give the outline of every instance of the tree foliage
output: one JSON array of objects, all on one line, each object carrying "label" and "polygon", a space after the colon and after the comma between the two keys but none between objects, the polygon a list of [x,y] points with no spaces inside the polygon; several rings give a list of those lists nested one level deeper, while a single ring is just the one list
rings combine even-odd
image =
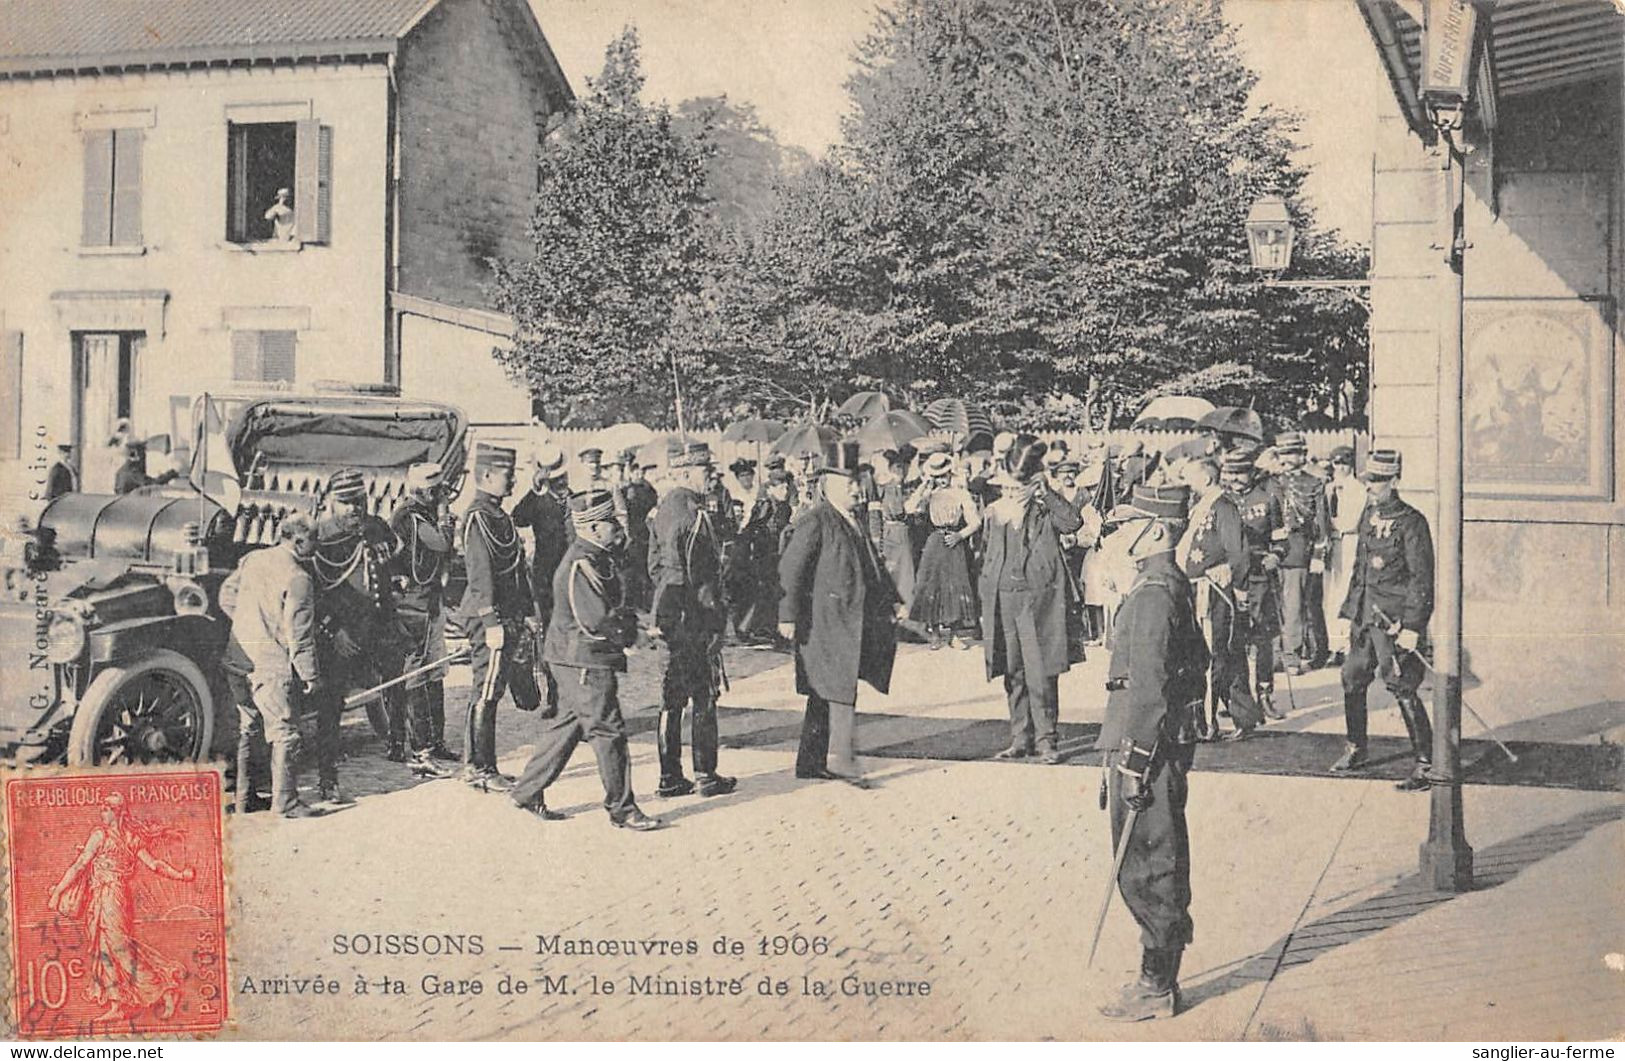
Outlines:
[{"label": "tree foliage", "polygon": [[[1283,419],[1358,421],[1363,414],[1366,312],[1358,294],[1265,287],[1249,267],[1243,221],[1253,200],[1269,192],[1293,199],[1305,174],[1294,162],[1294,118],[1251,101],[1255,81],[1215,3],[1204,0],[892,0],[856,53],[842,143],[814,163],[785,150],[748,107],[695,99],[671,112],[639,102],[635,35],[618,41],[560,141],[543,154],[543,188],[532,227],[537,259],[498,272],[526,336],[508,362],[542,392],[669,422],[671,362],[682,368],[686,401],[698,419],[719,420],[750,411],[791,417],[867,388],[916,405],[946,394],[982,400],[1015,425],[1039,427],[1122,422],[1156,394],[1195,393],[1223,402],[1251,402]],[[1299,213],[1300,267],[1311,276],[1364,276],[1367,257]]]}]

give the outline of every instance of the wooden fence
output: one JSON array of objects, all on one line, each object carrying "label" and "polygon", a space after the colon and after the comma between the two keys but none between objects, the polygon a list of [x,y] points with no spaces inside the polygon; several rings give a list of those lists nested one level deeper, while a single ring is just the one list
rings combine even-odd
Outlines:
[{"label": "wooden fence", "polygon": [[[572,469],[578,466],[578,452],[589,447],[600,446],[601,430],[574,428],[551,429],[525,424],[476,424],[471,429],[472,438],[518,449],[521,465],[520,486],[528,479],[527,467],[535,449],[545,437],[562,448]],[[1162,451],[1181,442],[1198,437],[1197,432],[1125,429],[1102,432],[1041,432],[1038,436],[1046,441],[1064,440],[1073,453],[1101,443],[1124,450],[1139,442],[1147,452]],[[1311,457],[1326,458],[1336,446],[1353,446],[1362,459],[1369,442],[1366,433],[1352,429],[1304,432]],[[726,462],[741,456],[756,460],[758,447],[752,443],[723,442],[721,429],[690,430],[689,440],[707,443],[718,460]],[[770,447],[765,445],[759,448],[764,456]]]}]

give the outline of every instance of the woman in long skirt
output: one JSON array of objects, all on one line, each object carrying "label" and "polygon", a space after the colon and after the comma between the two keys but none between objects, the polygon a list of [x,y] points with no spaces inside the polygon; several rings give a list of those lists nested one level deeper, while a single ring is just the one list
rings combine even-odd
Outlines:
[{"label": "woman in long skirt", "polygon": [[950,484],[954,460],[947,453],[930,456],[922,469],[925,479],[904,505],[909,514],[924,514],[931,528],[915,578],[915,592],[909,617],[927,628],[930,649],[940,649],[946,642],[964,650],[971,647],[967,640],[979,621],[979,608],[970,565],[970,543],[981,526],[981,514],[967,489]]},{"label": "woman in long skirt", "polygon": [[[912,606],[916,577],[916,569],[910,523],[912,518],[905,509],[911,485],[906,481],[907,471],[915,455],[910,447],[905,446],[898,450],[888,450],[883,455],[886,469],[880,487],[879,510],[881,518],[878,542],[880,554],[901,600],[905,606]],[[877,466],[877,480],[881,471]]]}]

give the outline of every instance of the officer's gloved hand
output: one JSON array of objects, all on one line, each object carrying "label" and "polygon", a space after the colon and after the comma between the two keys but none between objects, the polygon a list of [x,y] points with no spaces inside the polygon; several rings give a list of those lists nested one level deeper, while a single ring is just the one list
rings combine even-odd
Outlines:
[{"label": "officer's gloved hand", "polygon": [[334,648],[342,658],[351,659],[358,657],[362,651],[360,646],[346,630],[340,629],[335,635],[333,641]]},{"label": "officer's gloved hand", "polygon": [[1323,574],[1325,571],[1325,561],[1317,557],[1310,560],[1309,571],[1312,574]]},{"label": "officer's gloved hand", "polygon": [[505,630],[501,624],[495,624],[485,629],[485,643],[488,649],[495,651],[500,650],[505,646]]},{"label": "officer's gloved hand", "polygon": [[1136,774],[1127,774],[1124,778],[1121,791],[1121,797],[1126,805],[1136,811],[1142,811],[1154,803],[1154,794],[1144,775]]},{"label": "officer's gloved hand", "polygon": [[1280,557],[1273,553],[1265,553],[1262,558],[1262,564],[1265,570],[1273,572],[1279,569],[1281,565]]},{"label": "officer's gloved hand", "polygon": [[1410,652],[1417,652],[1419,645],[1419,632],[1409,629],[1401,629],[1395,639],[1397,646],[1403,650]]}]

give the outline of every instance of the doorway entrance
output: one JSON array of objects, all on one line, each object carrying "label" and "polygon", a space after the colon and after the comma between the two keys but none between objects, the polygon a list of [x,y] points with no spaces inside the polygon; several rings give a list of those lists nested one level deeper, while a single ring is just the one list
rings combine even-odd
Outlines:
[{"label": "doorway entrance", "polygon": [[72,437],[81,461],[81,488],[88,492],[112,492],[114,475],[123,461],[123,454],[110,444],[121,426],[127,425],[136,438],[142,437],[141,426],[132,423],[140,361],[146,338],[145,332],[74,332],[73,337],[73,414]]}]

